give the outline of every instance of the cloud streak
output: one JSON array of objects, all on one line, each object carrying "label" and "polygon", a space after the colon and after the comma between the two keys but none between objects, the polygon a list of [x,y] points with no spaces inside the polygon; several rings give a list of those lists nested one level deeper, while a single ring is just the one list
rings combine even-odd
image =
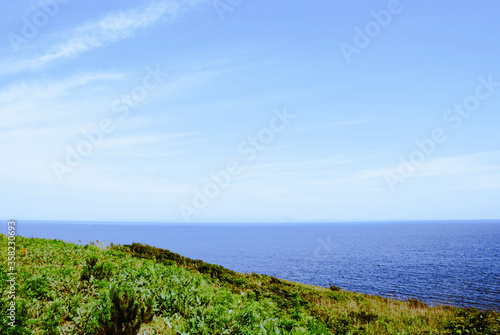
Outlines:
[{"label": "cloud streak", "polygon": [[368,123],[374,121],[371,119],[361,119],[357,120],[353,120],[339,121],[320,124],[305,126],[298,129],[294,130],[296,132],[300,132],[315,131],[322,130],[335,127],[352,125]]},{"label": "cloud streak", "polygon": [[105,142],[104,147],[109,149],[114,148],[126,147],[129,148],[136,145],[149,145],[153,143],[167,141],[177,140],[181,138],[191,137],[199,133],[195,132],[188,132],[184,133],[169,134],[155,135],[139,135],[110,139]]},{"label": "cloud streak", "polygon": [[[39,121],[43,120],[47,121],[57,119],[65,119],[72,114],[76,114],[80,107],[77,108],[78,104],[74,104],[75,100],[69,98],[75,93],[85,88],[89,89],[89,85],[102,81],[118,81],[126,76],[121,73],[104,72],[102,73],[93,73],[79,74],[57,81],[46,81],[42,82],[26,81],[21,81],[11,84],[0,91],[0,104],[2,107],[0,114],[2,117],[0,123],[0,129],[30,125]],[[69,99],[72,101],[64,101]]]},{"label": "cloud streak", "polygon": [[77,56],[82,53],[130,38],[134,35],[135,31],[144,28],[151,26],[164,17],[174,18],[187,9],[192,8],[198,3],[203,1],[187,1],[168,0],[155,2],[146,7],[139,7],[125,11],[121,11],[109,14],[96,21],[86,23],[65,34],[66,40],[49,48],[45,54],[29,59],[9,61],[5,61],[0,64],[0,75],[19,72],[25,70],[35,70],[43,67],[58,60]]},{"label": "cloud streak", "polygon": [[175,15],[178,10],[178,5],[174,2],[157,2],[144,9],[135,9],[111,14],[98,21],[87,23],[73,31],[70,38],[65,42],[56,46],[48,53],[32,61],[34,65],[42,65],[60,58],[68,58],[89,50],[101,47],[111,43],[123,40],[131,37],[137,29],[149,27],[156,22],[165,14]]},{"label": "cloud streak", "polygon": [[[428,182],[439,181],[437,188],[462,189],[477,190],[500,189],[500,151],[495,151],[491,152],[485,152],[436,158],[431,160],[423,166],[417,169],[414,176],[416,178],[414,184],[421,183],[424,179]],[[374,176],[379,175],[381,179],[389,170],[385,169],[383,170],[369,170],[369,173]],[[398,169],[393,167],[390,171]]]}]

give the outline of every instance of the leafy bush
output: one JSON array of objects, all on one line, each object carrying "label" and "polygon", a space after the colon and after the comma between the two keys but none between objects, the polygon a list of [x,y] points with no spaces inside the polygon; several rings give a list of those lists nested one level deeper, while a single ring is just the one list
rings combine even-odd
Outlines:
[{"label": "leafy bush", "polygon": [[0,299],[0,334],[5,335],[25,335],[32,334],[28,327],[27,307],[25,301],[21,300],[16,301],[15,306],[15,322],[13,328],[8,324],[13,320],[9,319],[10,313],[8,309],[10,306],[10,300]]},{"label": "leafy bush", "polygon": [[407,299],[406,302],[409,303],[411,308],[415,308],[415,309],[419,308],[423,309],[428,308],[428,305],[424,302],[419,301],[418,299],[412,298],[411,299]]},{"label": "leafy bush", "polygon": [[[133,244],[122,247],[130,252],[132,256],[147,259],[154,259],[158,262],[168,266],[175,264],[196,269],[198,272],[206,274],[213,278],[234,286],[244,288],[248,286],[248,282],[242,274],[236,272],[217,265],[206,263],[200,260],[194,260],[172,252],[171,251],[137,243],[133,243]],[[114,248],[120,248],[115,246],[114,246]]]},{"label": "leafy bush", "polygon": [[50,306],[44,316],[42,323],[42,327],[45,334],[56,334],[60,333],[59,326],[64,320],[67,315],[64,311],[64,304],[60,301],[54,301]]},{"label": "leafy bush", "polygon": [[329,287],[330,290],[335,292],[336,291],[341,291],[341,288],[331,284],[330,282]]},{"label": "leafy bush", "polygon": [[106,303],[104,309],[98,318],[98,324],[97,335],[137,335],[142,323],[147,323],[151,321],[153,317],[152,310],[152,303],[149,299],[146,303],[141,303],[137,301],[134,292],[128,288],[118,288],[112,287],[109,292],[109,299]]},{"label": "leafy bush", "polygon": [[463,310],[459,310],[454,320],[449,321],[445,328],[447,335],[461,335],[465,334],[478,335],[500,335],[500,315],[494,312],[490,313],[489,312],[479,311],[475,309],[465,309]]},{"label": "leafy bush", "polygon": [[50,291],[50,288],[48,279],[44,277],[37,277],[30,279],[28,279],[24,287],[24,290],[29,298],[35,298],[40,300],[47,298]]},{"label": "leafy bush", "polygon": [[359,311],[357,312],[351,312],[349,315],[351,318],[356,320],[363,324],[369,323],[373,322],[378,319],[378,316],[375,314],[371,312],[363,311]]},{"label": "leafy bush", "polygon": [[309,320],[307,325],[309,330],[311,334],[316,335],[323,335],[328,334],[331,332],[330,331],[326,325],[314,319],[310,319],[312,320]]},{"label": "leafy bush", "polygon": [[98,263],[98,258],[94,255],[93,255],[86,259],[86,264],[83,269],[81,273],[80,280],[85,281],[89,281],[93,278],[99,280],[108,279],[112,276],[114,268],[111,263],[104,262]]}]

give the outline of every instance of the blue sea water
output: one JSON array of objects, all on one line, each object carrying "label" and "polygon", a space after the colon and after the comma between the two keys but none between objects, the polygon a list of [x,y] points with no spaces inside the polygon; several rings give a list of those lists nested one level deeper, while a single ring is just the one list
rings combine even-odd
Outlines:
[{"label": "blue sea water", "polygon": [[67,223],[40,221],[19,221],[17,225],[18,235],[57,239],[81,244],[96,240],[124,244],[137,242],[171,250],[184,256],[220,265],[239,272],[265,274],[292,281],[324,286],[332,284],[346,290],[399,299],[416,298],[431,305],[444,304],[465,307],[500,310],[500,221],[486,221],[382,222],[275,224],[168,224],[101,222],[77,222]]}]

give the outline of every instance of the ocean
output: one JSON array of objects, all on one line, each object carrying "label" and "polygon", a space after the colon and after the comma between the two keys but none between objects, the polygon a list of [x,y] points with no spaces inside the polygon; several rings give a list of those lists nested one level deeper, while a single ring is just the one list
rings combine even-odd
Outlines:
[{"label": "ocean", "polygon": [[264,274],[292,281],[328,287],[330,283],[345,290],[404,300],[414,297],[431,305],[445,304],[461,307],[470,307],[500,310],[500,221],[359,222],[267,224],[178,224],[97,222],[81,222],[17,221],[17,233],[22,236],[55,239],[82,244],[97,240],[118,244],[137,242],[171,250],[184,256],[223,266],[242,273],[254,273]]}]

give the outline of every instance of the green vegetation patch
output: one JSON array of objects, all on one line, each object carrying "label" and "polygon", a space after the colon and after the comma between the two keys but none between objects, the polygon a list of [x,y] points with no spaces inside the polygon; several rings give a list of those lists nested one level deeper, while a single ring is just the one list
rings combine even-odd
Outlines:
[{"label": "green vegetation patch", "polygon": [[[404,302],[344,291],[334,285],[324,288],[296,283],[258,274],[241,274],[216,265],[190,259],[166,250],[136,243],[122,246],[116,245],[106,248],[95,245],[80,246],[56,240],[17,237],[15,300],[16,320],[14,327],[9,326],[10,291],[7,282],[9,278],[6,263],[0,264],[0,280],[5,288],[0,298],[0,334],[82,334],[86,335],[139,334],[366,334],[479,334],[500,335],[500,317],[498,313],[448,307],[430,307],[414,299]],[[1,250],[6,254],[7,240],[5,235],[0,235]],[[27,254],[21,254],[21,248],[26,248]]]}]

